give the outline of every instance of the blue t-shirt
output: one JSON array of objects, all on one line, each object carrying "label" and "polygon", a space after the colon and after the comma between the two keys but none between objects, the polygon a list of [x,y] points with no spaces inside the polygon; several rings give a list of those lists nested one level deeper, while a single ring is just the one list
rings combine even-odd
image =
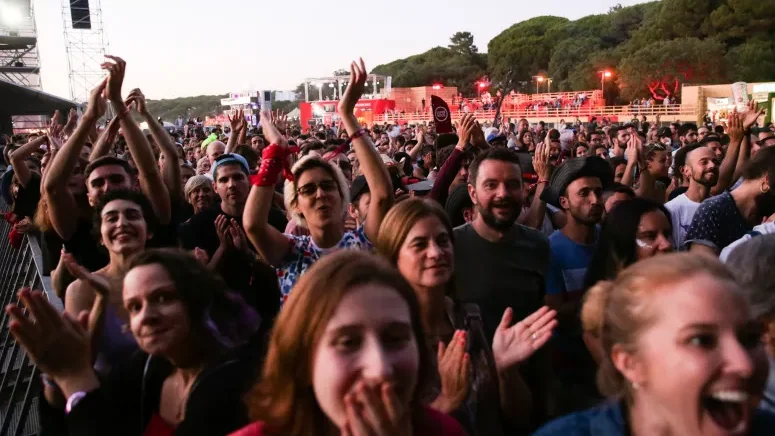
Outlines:
[{"label": "blue t-shirt", "polygon": [[595,228],[595,243],[588,245],[578,244],[570,239],[559,230],[554,231],[549,238],[551,253],[547,279],[546,294],[551,295],[566,293],[580,292],[584,290],[584,281],[587,269],[596,247],[600,232]]},{"label": "blue t-shirt", "polygon": [[[535,432],[532,436],[624,436],[630,434],[630,429],[626,417],[627,412],[621,402],[607,402],[595,408],[567,415],[550,422]],[[749,429],[748,436],[758,436],[771,435],[775,420],[775,415],[760,410],[754,412]]]}]

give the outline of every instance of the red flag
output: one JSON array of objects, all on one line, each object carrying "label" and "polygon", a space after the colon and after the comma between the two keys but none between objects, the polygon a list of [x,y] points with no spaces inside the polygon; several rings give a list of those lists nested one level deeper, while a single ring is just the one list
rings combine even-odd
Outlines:
[{"label": "red flag", "polygon": [[439,97],[434,95],[435,96],[431,96],[431,102],[435,127],[436,132],[440,134],[443,133],[453,133],[450,109],[444,100]]}]

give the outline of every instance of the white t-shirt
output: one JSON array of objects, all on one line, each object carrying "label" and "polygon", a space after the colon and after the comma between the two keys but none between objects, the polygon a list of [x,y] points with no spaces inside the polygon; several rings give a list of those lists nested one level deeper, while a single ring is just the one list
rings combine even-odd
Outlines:
[{"label": "white t-shirt", "polygon": [[690,200],[685,194],[682,194],[665,204],[671,215],[673,238],[674,246],[676,250],[683,250],[683,245],[687,231],[688,231],[694,215],[701,203]]}]

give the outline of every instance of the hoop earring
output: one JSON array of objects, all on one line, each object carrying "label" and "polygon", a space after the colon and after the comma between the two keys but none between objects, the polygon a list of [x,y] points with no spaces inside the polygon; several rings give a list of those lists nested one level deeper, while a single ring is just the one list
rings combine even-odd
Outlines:
[{"label": "hoop earring", "polygon": [[765,184],[763,183],[760,187],[760,192],[763,193],[768,193],[770,190],[770,186],[768,185],[766,185],[766,190],[765,188]]}]

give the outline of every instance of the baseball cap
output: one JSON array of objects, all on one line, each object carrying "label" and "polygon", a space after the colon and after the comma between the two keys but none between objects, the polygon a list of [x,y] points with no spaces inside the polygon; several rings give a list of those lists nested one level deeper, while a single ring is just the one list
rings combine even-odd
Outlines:
[{"label": "baseball cap", "polygon": [[215,180],[217,172],[218,167],[227,164],[232,163],[236,163],[240,164],[243,168],[246,174],[250,174],[250,169],[248,164],[245,158],[239,154],[233,153],[230,153],[219,156],[213,164],[211,171],[211,175],[214,181]]}]

